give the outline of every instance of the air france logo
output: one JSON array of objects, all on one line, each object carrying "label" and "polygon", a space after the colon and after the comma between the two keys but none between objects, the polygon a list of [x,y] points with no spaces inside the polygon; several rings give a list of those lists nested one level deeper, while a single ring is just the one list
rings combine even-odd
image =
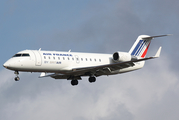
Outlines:
[{"label": "air france logo", "polygon": [[52,53],[54,54],[50,53],[43,53],[43,55],[47,55],[60,56],[72,56],[72,54],[64,54]]}]

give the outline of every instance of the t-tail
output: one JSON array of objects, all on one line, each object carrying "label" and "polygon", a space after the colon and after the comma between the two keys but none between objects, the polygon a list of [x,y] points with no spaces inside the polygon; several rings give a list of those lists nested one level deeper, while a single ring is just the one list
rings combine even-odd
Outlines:
[{"label": "t-tail", "polygon": [[131,55],[138,57],[145,58],[146,55],[150,45],[152,39],[158,37],[169,36],[169,34],[167,35],[153,36],[144,35],[140,35],[135,42],[129,52]]}]

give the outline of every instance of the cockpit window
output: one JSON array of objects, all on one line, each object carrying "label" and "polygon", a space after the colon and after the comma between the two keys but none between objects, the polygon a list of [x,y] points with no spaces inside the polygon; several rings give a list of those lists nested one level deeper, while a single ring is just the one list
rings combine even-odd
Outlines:
[{"label": "cockpit window", "polygon": [[16,54],[12,57],[20,57],[22,55],[20,54]]},{"label": "cockpit window", "polygon": [[26,57],[31,56],[27,53],[22,53],[24,54],[16,54],[12,57]]},{"label": "cockpit window", "polygon": [[24,54],[26,53],[22,54],[22,56],[31,56],[28,54]]}]

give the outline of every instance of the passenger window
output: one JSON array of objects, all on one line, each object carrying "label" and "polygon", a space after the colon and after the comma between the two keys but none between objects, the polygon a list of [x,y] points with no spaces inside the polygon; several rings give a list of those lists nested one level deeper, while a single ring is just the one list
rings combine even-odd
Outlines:
[{"label": "passenger window", "polygon": [[74,58],[71,59],[74,60]]},{"label": "passenger window", "polygon": [[65,60],[65,57],[63,57],[63,60]]},{"label": "passenger window", "polygon": [[69,60],[70,60],[69,56],[68,59]]},{"label": "passenger window", "polygon": [[49,58],[50,60],[50,55]]},{"label": "passenger window", "polygon": [[87,57],[86,60],[87,62]]},{"label": "passenger window", "polygon": [[81,61],[83,61],[83,58],[81,58]]},{"label": "passenger window", "polygon": [[58,60],[60,60],[60,57],[58,57]]},{"label": "passenger window", "polygon": [[93,60],[96,61],[96,59]]},{"label": "passenger window", "polygon": [[101,62],[101,59],[98,60]]},{"label": "passenger window", "polygon": [[91,57],[90,60],[91,61],[92,61]]},{"label": "passenger window", "polygon": [[46,56],[44,56],[44,59],[46,59]]},{"label": "passenger window", "polygon": [[52,58],[55,60],[55,57]]}]

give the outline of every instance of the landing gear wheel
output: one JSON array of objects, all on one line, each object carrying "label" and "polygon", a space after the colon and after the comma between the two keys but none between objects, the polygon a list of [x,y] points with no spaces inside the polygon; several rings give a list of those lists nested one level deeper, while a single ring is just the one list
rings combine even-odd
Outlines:
[{"label": "landing gear wheel", "polygon": [[21,79],[18,77],[19,73],[20,72],[16,71],[13,73],[17,76],[13,79],[16,81],[19,81]]},{"label": "landing gear wheel", "polygon": [[19,72],[17,71],[15,71],[14,74],[19,75]]},{"label": "landing gear wheel", "polygon": [[89,82],[91,83],[96,81],[96,78],[94,77],[89,77]]},{"label": "landing gear wheel", "polygon": [[72,86],[78,85],[78,80],[72,80],[71,83]]},{"label": "landing gear wheel", "polygon": [[16,78],[13,80],[18,81],[21,79],[19,77],[14,77]]}]

